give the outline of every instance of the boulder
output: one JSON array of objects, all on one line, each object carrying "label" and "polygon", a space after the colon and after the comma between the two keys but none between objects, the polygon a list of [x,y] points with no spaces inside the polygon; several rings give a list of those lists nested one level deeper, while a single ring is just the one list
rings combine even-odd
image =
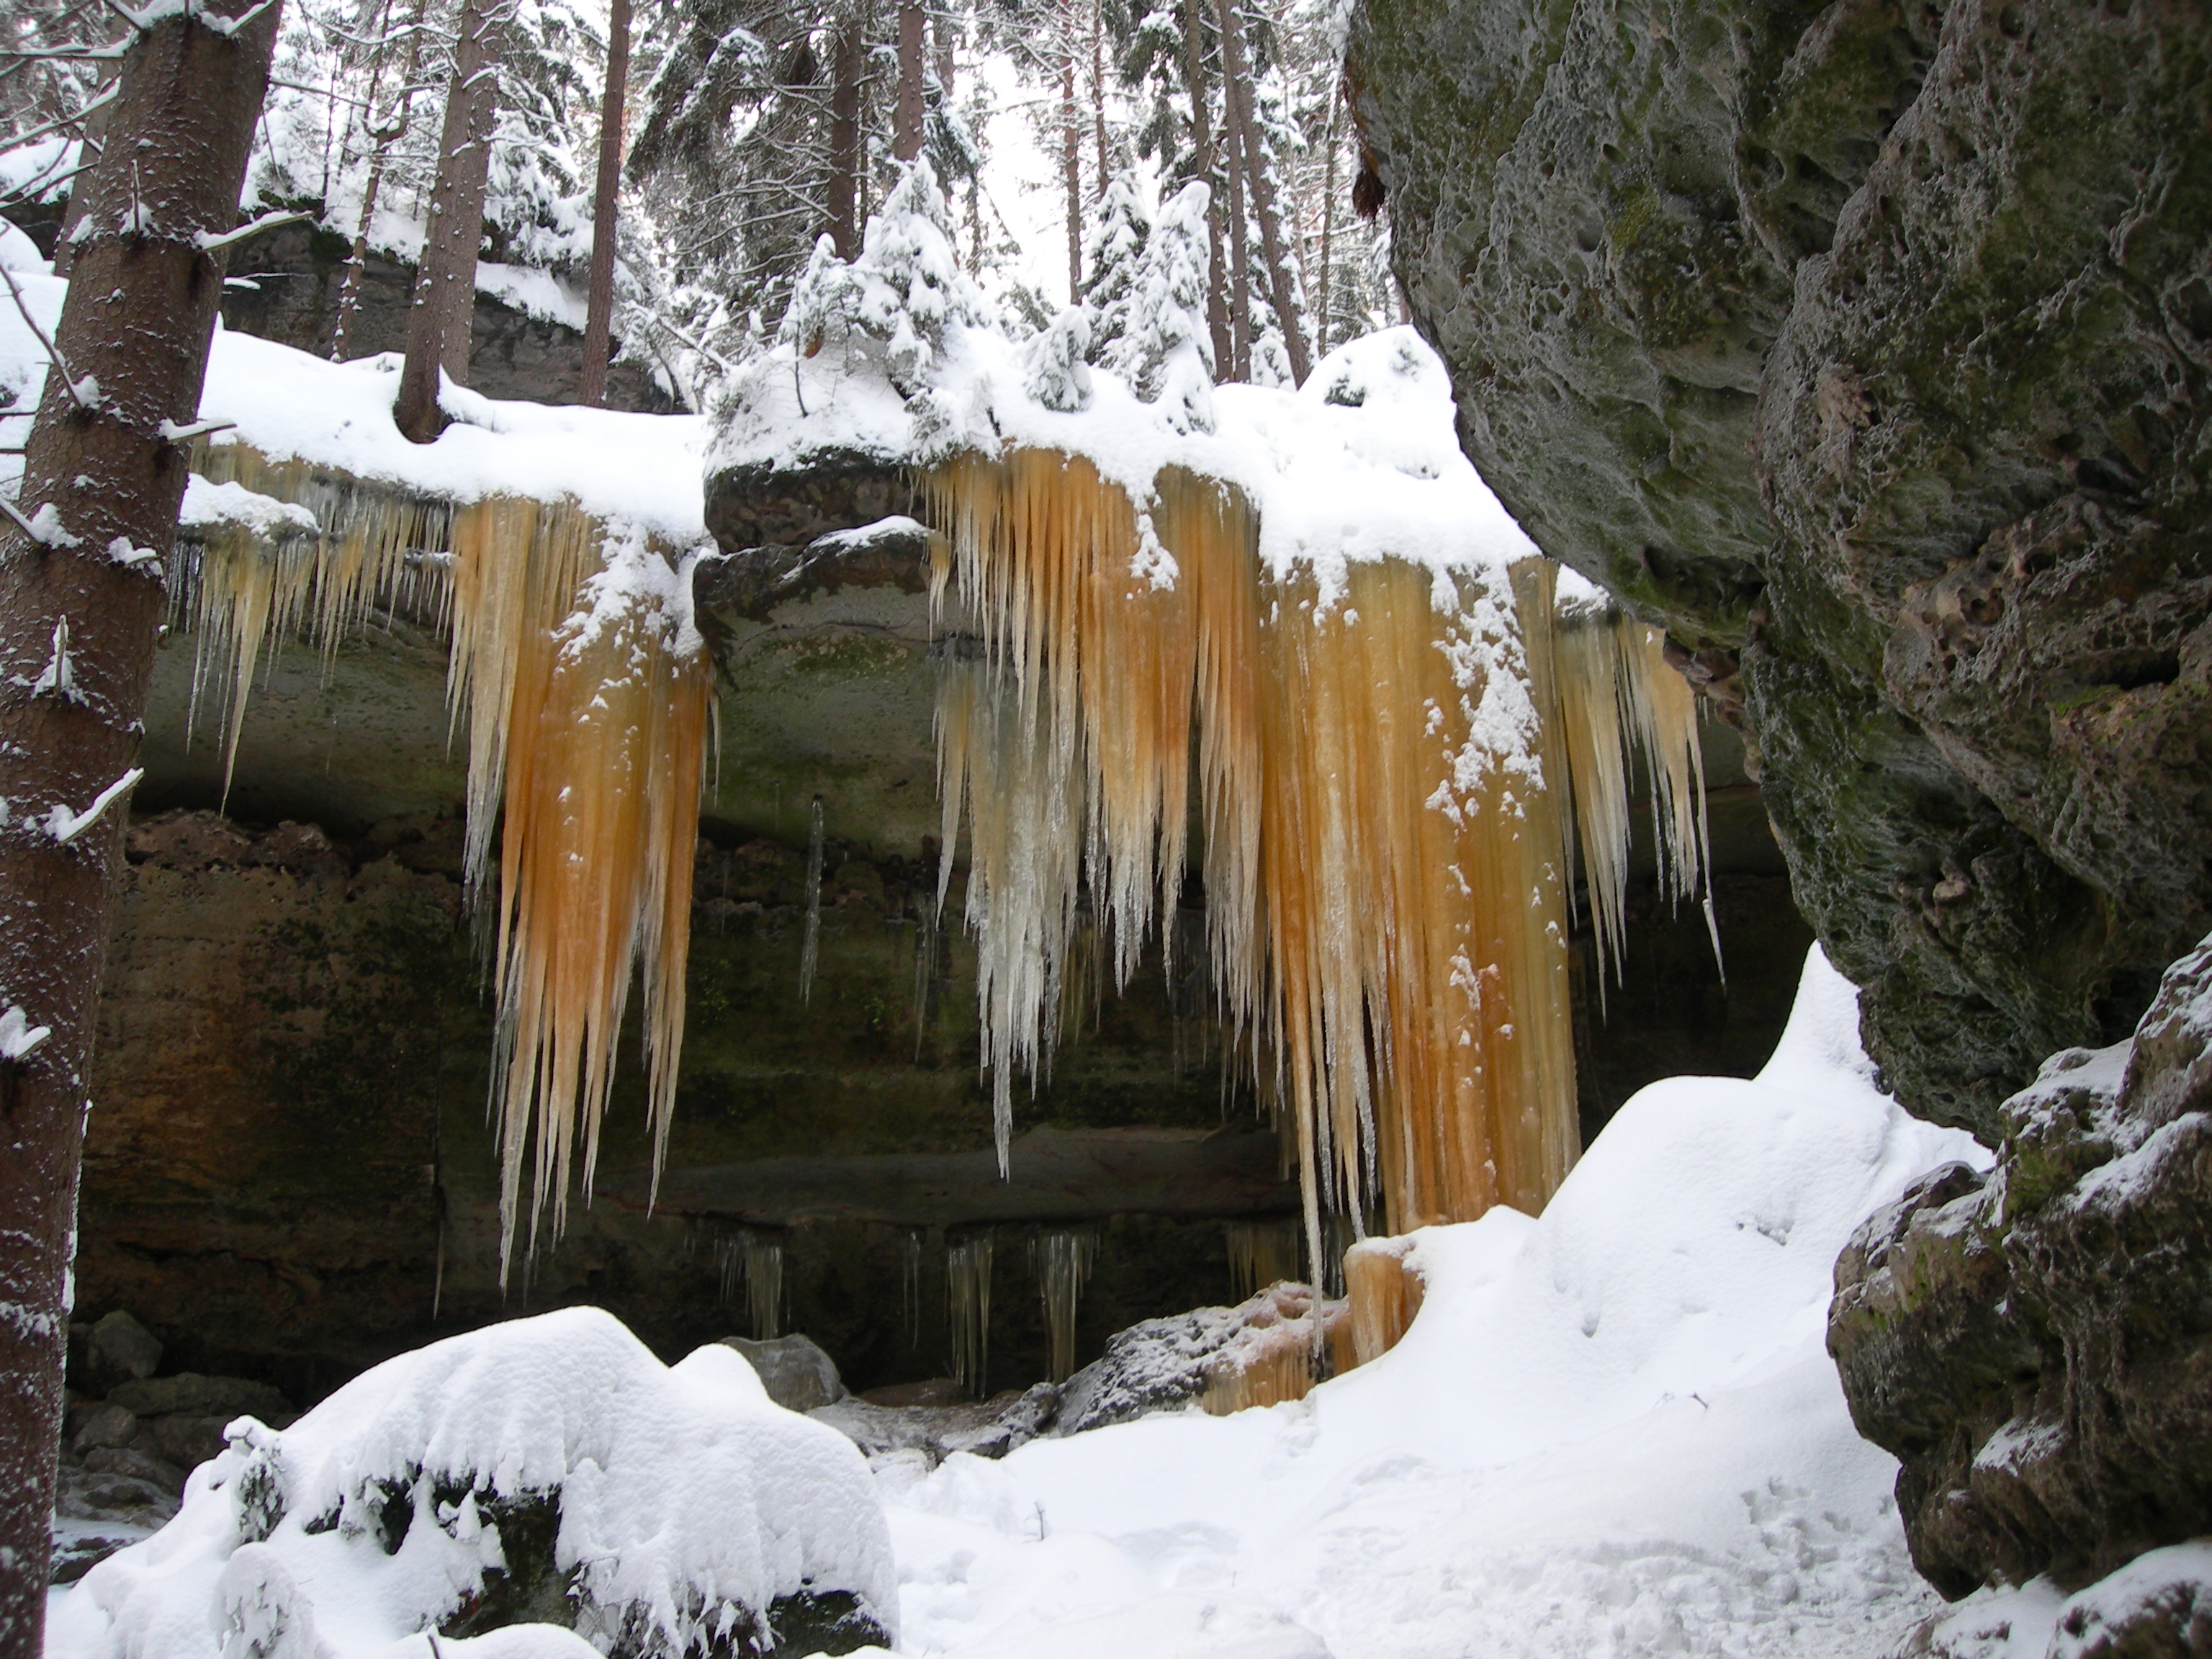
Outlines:
[{"label": "boulder", "polygon": [[82,1465],[88,1474],[118,1476],[142,1482],[173,1497],[181,1490],[185,1478],[184,1469],[131,1447],[95,1449],[85,1455]]},{"label": "boulder", "polygon": [[88,1337],[84,1358],[88,1382],[94,1392],[110,1393],[116,1385],[152,1376],[158,1368],[164,1345],[128,1311],[115,1310],[94,1324]]},{"label": "boulder", "polygon": [[[1858,1230],[1838,1262],[1827,1340],[1859,1431],[1899,1458],[1899,1508],[1916,1565],[1939,1589],[1955,1598],[1992,1579],[2019,1583],[2042,1573],[2073,1582],[2115,1571],[2142,1553],[2212,1533],[2212,939],[2173,965],[2131,1043],[2054,1055],[2036,1083],[2004,1103],[2000,1157],[1989,1176],[1956,1164],[1927,1176]],[[2165,1647],[2106,1644],[2098,1653],[2164,1653]]]},{"label": "boulder", "polygon": [[793,1334],[776,1338],[758,1340],[733,1336],[721,1338],[721,1345],[737,1351],[751,1365],[772,1401],[791,1411],[807,1413],[845,1399],[848,1395],[834,1361],[823,1349],[803,1334]]},{"label": "boulder", "polygon": [[1058,1409],[1062,1392],[1058,1385],[1045,1381],[1024,1390],[1006,1390],[985,1401],[942,1404],[880,1404],[873,1401],[849,1399],[815,1410],[809,1414],[848,1436],[872,1461],[893,1455],[920,1453],[931,1468],[957,1452],[997,1460],[1047,1431]]},{"label": "boulder", "polygon": [[207,1376],[189,1372],[167,1377],[149,1377],[128,1382],[109,1390],[109,1404],[125,1407],[143,1419],[174,1415],[230,1418],[251,1414],[270,1423],[290,1413],[290,1404],[279,1390],[268,1384],[241,1378]]},{"label": "boulder", "polygon": [[121,1405],[107,1404],[93,1412],[70,1441],[72,1449],[81,1455],[94,1449],[129,1446],[140,1430],[137,1417]]}]

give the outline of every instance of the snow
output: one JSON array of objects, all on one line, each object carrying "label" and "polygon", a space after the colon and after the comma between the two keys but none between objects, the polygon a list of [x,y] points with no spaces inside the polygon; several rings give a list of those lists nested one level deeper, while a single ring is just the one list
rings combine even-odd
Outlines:
[{"label": "snow", "polygon": [[[426,1650],[416,1633],[453,1614],[504,1561],[497,1501],[559,1492],[558,1568],[574,1571],[608,1635],[627,1624],[682,1649],[806,1588],[851,1589],[884,1627],[896,1630],[894,1578],[884,1521],[860,1454],[836,1431],[776,1407],[736,1352],[713,1345],[666,1368],[608,1315],[580,1308],[495,1326],[402,1356],[364,1373],[281,1433],[244,1418],[230,1425],[228,1450],[191,1474],[179,1514],[158,1534],[98,1564],[54,1611],[48,1659],[210,1659],[237,1653],[320,1655],[328,1659]],[[507,1659],[589,1651],[573,1638],[513,1636],[481,1651]],[[393,1493],[405,1495],[403,1527],[388,1531]]]},{"label": "snow", "polygon": [[932,1474],[889,1460],[879,1474],[898,1555],[905,1652],[974,1658],[1018,1652],[1334,1655],[1341,1659],[1479,1654],[1585,1659],[1668,1652],[1859,1656],[1877,1652],[1939,1605],[1911,1571],[1889,1491],[1896,1465],[1853,1432],[1822,1338],[1834,1257],[1858,1219],[1936,1164],[1987,1158],[1966,1136],[1915,1121],[1878,1092],[1856,1038],[1856,994],[1814,950],[1784,1042],[1758,1079],[1673,1079],[1647,1088],[1622,1109],[1538,1220],[1508,1211],[1414,1235],[1413,1255],[1427,1284],[1422,1310],[1397,1348],[1297,1403],[1222,1419],[1173,1414],[1024,1446],[998,1464],[956,1455]]},{"label": "snow", "polygon": [[315,534],[319,527],[313,514],[298,504],[283,502],[233,482],[213,483],[196,473],[189,477],[179,514],[180,527],[204,532],[228,526],[240,526],[259,537],[272,540],[283,536]]},{"label": "snow", "polygon": [[[1316,573],[1325,603],[1340,591],[1346,563],[1396,556],[1436,571],[1501,567],[1539,553],[1458,447],[1448,372],[1410,326],[1389,329],[1337,348],[1297,390],[1231,384],[1211,389],[1209,431],[1180,393],[1143,402],[1120,374],[1092,366],[1084,389],[1054,359],[1070,356],[1067,341],[1016,343],[993,327],[948,322],[933,384],[911,398],[902,394],[879,343],[862,337],[840,349],[787,339],[738,369],[707,465],[802,467],[815,460],[863,455],[892,465],[928,461],[965,447],[994,454],[1019,445],[1084,454],[1143,505],[1161,469],[1176,465],[1234,483],[1259,507],[1261,557],[1277,575],[1300,566]],[[809,271],[817,288],[828,273]]]},{"label": "snow", "polygon": [[[601,520],[636,528],[682,550],[706,543],[700,472],[707,429],[702,419],[490,399],[465,388],[448,387],[443,402],[455,422],[434,443],[417,446],[401,436],[391,418],[402,360],[389,353],[336,365],[276,343],[218,328],[214,339],[198,420],[234,423],[212,441],[246,442],[274,459],[295,457],[427,496],[465,502],[503,493],[551,501],[566,496]],[[35,406],[48,363],[44,349],[10,303],[0,302],[0,387],[26,412]],[[17,276],[33,319],[50,332],[59,318],[66,283],[28,271]],[[21,476],[21,458],[0,456],[0,489]],[[24,424],[0,415],[0,441],[20,443]],[[245,510],[242,501],[200,495],[188,510],[211,510],[221,499]]]}]

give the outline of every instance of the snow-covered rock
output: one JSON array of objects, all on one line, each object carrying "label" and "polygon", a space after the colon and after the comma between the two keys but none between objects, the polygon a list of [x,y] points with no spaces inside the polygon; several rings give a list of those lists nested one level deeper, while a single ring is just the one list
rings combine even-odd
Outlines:
[{"label": "snow-covered rock", "polygon": [[[361,1376],[282,1432],[245,1417],[230,1425],[228,1450],[192,1474],[179,1516],[154,1536],[103,1561],[55,1608],[49,1659],[268,1659],[374,1655],[426,1630],[472,1636],[501,1623],[572,1622],[607,1653],[642,1656],[761,1650],[782,1613],[813,1617],[825,1605],[896,1633],[895,1586],[885,1522],[863,1460],[842,1436],[775,1405],[741,1356],[716,1344],[666,1368],[609,1315],[580,1308],[492,1327],[399,1357]],[[576,1651],[577,1640],[547,1638],[532,1652]]]}]

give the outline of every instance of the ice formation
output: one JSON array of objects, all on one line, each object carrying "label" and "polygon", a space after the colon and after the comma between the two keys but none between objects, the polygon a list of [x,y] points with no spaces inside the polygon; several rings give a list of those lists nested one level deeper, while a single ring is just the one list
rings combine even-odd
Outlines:
[{"label": "ice formation", "polygon": [[273,542],[250,522],[208,535],[173,600],[196,637],[196,685],[217,688],[227,701],[226,775],[241,729],[256,662],[276,640],[302,633],[328,653],[377,606],[398,606],[434,619],[450,636],[449,702],[469,741],[467,878],[485,896],[497,848],[494,976],[500,1019],[494,1086],[502,1155],[503,1276],[520,1220],[525,1167],[529,1170],[531,1237],[548,1207],[556,1233],[565,1214],[577,1144],[588,1194],[622,1020],[636,965],[643,963],[649,1104],[658,1162],[671,1119],[683,1030],[694,845],[711,701],[709,664],[690,623],[688,586],[676,572],[683,550],[631,524],[602,521],[568,500],[497,494],[450,503],[233,441],[204,448],[197,465],[215,483],[311,514],[316,532]]},{"label": "ice formation", "polygon": [[895,1572],[884,1517],[865,1463],[844,1437],[774,1405],[742,1357],[712,1345],[666,1368],[608,1315],[581,1308],[510,1322],[434,1344],[371,1369],[281,1432],[245,1418],[230,1425],[228,1450],[192,1474],[180,1513],[162,1532],[98,1564],[55,1611],[49,1659],[203,1659],[379,1654],[415,1632],[475,1635],[494,1608],[523,1623],[504,1645],[550,1656],[565,1644],[520,1645],[532,1613],[568,1620],[602,1652],[647,1659],[756,1650],[769,1639],[780,1602],[844,1592],[888,1635],[897,1631]]}]

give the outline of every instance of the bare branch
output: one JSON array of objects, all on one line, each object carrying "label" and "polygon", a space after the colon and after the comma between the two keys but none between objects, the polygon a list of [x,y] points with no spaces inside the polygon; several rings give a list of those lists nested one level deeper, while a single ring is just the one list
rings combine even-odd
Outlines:
[{"label": "bare branch", "polygon": [[81,410],[89,411],[94,406],[82,393],[52,339],[33,318],[14,271],[0,264],[0,277],[3,279],[26,325],[39,341],[60,375],[66,392]]}]

